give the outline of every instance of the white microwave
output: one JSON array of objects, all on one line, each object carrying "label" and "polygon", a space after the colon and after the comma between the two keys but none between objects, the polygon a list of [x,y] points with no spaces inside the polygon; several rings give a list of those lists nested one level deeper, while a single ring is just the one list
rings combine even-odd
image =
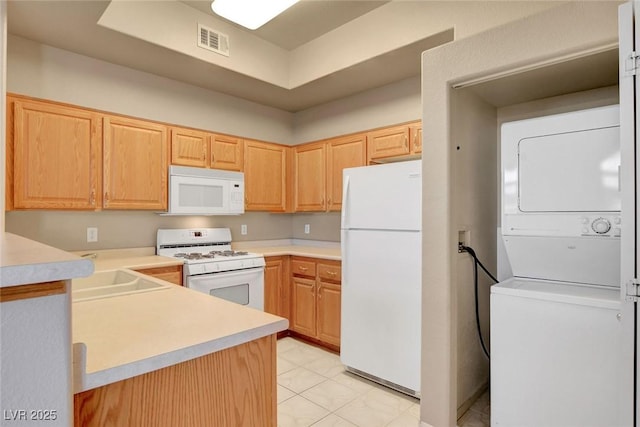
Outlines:
[{"label": "white microwave", "polygon": [[235,215],[244,213],[244,174],[239,172],[180,166],[169,166],[169,210],[163,215]]}]

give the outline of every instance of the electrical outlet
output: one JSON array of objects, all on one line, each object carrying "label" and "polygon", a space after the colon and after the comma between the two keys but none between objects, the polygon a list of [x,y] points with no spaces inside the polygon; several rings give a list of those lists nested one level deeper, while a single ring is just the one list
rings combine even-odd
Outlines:
[{"label": "electrical outlet", "polygon": [[87,242],[98,242],[98,228],[96,227],[87,227]]},{"label": "electrical outlet", "polygon": [[471,244],[470,239],[470,231],[468,230],[459,230],[458,233],[458,253],[463,252],[460,248],[460,246],[465,246],[470,247]]},{"label": "electrical outlet", "polygon": [[247,226],[246,224],[242,224],[241,227],[241,234],[243,235],[247,235]]},{"label": "electrical outlet", "polygon": [[310,224],[305,224],[304,227],[304,232],[305,234],[309,234],[310,232]]}]

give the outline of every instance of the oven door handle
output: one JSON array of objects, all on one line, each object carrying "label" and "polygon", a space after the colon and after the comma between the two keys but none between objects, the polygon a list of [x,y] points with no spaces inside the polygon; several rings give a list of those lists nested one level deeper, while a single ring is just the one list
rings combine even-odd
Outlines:
[{"label": "oven door handle", "polygon": [[220,277],[224,277],[226,278],[231,277],[235,277],[254,273],[259,271],[263,271],[265,267],[251,267],[246,269],[215,272],[207,272],[199,274],[186,276],[189,278],[198,278],[206,276],[207,278]]}]

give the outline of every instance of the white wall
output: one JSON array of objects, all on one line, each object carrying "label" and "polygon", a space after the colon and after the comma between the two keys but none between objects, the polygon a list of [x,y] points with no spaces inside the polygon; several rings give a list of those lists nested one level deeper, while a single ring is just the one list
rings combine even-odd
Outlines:
[{"label": "white wall", "polygon": [[[0,232],[4,231],[5,227],[5,199],[4,197],[6,174],[6,104],[4,101],[0,103],[0,197],[0,225]],[[0,100],[6,99],[6,63],[7,57],[6,53],[7,43],[7,2],[1,2],[0,5]]]},{"label": "white wall", "polygon": [[[24,426],[28,425],[69,426],[73,424],[71,368],[71,353],[70,292],[60,295],[25,299],[1,303],[0,316],[0,347],[1,351],[0,376],[0,408],[3,412],[1,425],[6,426]],[[56,420],[32,420],[30,410],[56,410]],[[8,410],[26,410],[25,419],[6,420]]]}]

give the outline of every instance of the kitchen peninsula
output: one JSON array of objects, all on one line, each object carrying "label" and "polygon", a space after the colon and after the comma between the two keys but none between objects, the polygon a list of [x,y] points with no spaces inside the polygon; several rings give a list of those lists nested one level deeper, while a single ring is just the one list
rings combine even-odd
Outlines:
[{"label": "kitchen peninsula", "polygon": [[288,320],[200,293],[147,276],[144,280],[157,282],[165,286],[151,290],[113,297],[82,300],[73,302],[74,380],[74,400],[75,424],[84,426],[121,425],[185,426],[220,425],[276,426],[276,333],[287,328]]}]

